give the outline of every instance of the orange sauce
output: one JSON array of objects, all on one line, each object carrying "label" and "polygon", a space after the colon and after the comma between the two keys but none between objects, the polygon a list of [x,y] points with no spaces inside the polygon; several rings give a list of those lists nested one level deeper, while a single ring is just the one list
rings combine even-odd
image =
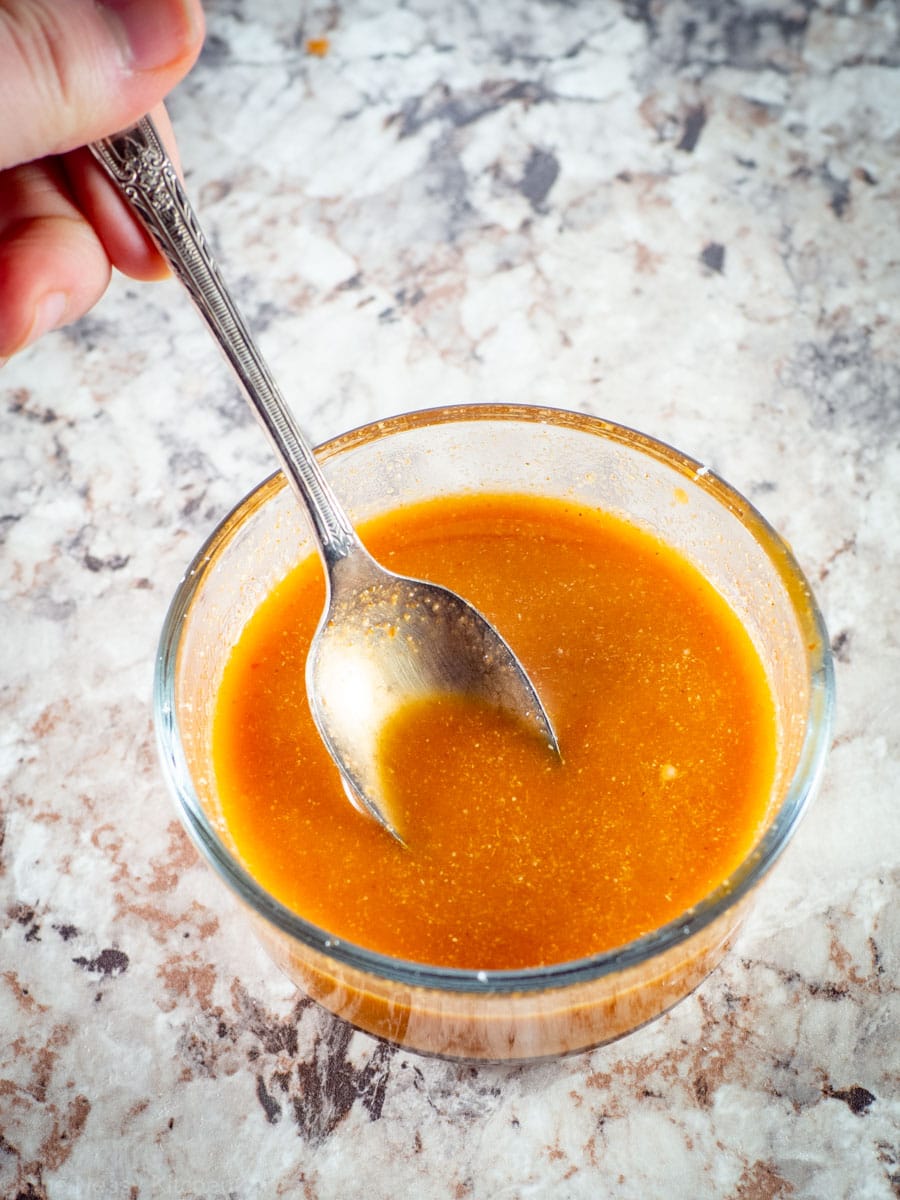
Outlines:
[{"label": "orange sauce", "polygon": [[746,630],[719,594],[675,550],[620,519],[569,503],[513,495],[446,498],[401,509],[362,528],[365,544],[389,568],[445,584],[467,597],[501,630],[527,668],[555,724],[564,761],[501,715],[450,697],[415,705],[395,716],[383,732],[383,767],[407,848],[351,807],[312,723],[305,694],[305,657],[325,599],[318,559],[307,559],[272,592],[247,624],[224,673],[215,715],[212,751],[223,814],[241,859],[265,889],[332,936],[387,954],[434,965],[509,970],[571,960],[623,944],[675,918],[727,878],[751,848],[766,812],[775,766],[775,711],[763,668]]}]

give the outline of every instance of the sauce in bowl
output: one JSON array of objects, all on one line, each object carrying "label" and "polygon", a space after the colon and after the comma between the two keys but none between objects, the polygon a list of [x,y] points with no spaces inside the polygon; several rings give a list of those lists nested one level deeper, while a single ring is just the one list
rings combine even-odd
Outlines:
[{"label": "sauce in bowl", "polygon": [[225,668],[213,720],[213,757],[222,814],[239,857],[263,889],[332,937],[396,958],[450,968],[509,970],[577,960],[632,941],[675,919],[724,882],[746,857],[766,820],[775,772],[775,711],[766,673],[749,635],[726,601],[693,565],[661,540],[618,517],[567,501],[514,494],[448,496],[399,508],[360,527],[365,544],[387,567],[446,585],[472,601],[509,641],[538,688],[559,736],[562,762],[508,717],[452,697],[434,698],[396,714],[382,732],[383,762],[404,847],[350,805],[311,719],[305,693],[305,658],[325,599],[318,560],[310,556],[277,585],[248,621]]}]

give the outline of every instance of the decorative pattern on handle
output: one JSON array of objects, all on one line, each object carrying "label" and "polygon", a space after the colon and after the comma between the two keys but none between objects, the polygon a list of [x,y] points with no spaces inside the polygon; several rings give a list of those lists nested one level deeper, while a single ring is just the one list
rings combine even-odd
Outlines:
[{"label": "decorative pattern on handle", "polygon": [[183,283],[232,366],[248,398],[275,449],[286,474],[308,510],[327,563],[344,557],[360,544],[350,522],[341,509],[271,375],[223,281],[197,217],[152,120],[146,116],[128,130],[91,144],[90,148],[128,202],[178,279]]}]

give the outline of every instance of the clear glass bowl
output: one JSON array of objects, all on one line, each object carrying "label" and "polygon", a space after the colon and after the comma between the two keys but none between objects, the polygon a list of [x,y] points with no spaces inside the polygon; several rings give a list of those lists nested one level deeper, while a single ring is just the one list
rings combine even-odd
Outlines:
[{"label": "clear glass bowl", "polygon": [[728,880],[680,917],[634,942],[594,956],[539,969],[483,972],[429,966],[384,956],[335,939],[267,894],[244,868],[222,820],[211,763],[211,730],[217,688],[232,646],[261,599],[313,548],[304,516],[280,473],[260,485],[225,519],[195,558],[174,597],[162,634],[155,683],[155,719],[162,761],[182,819],[198,848],[242,903],[261,941],[292,980],[323,1006],[360,1028],[422,1052],[476,1060],[525,1060],[574,1052],[618,1038],[660,1014],[694,989],[727,951],[758,885],[789,841],[818,783],[830,738],[833,701],[833,672],[826,629],[806,581],[786,545],[748,502],[699,463],[638,432],[581,414],[537,407],[461,406],[396,417],[345,434],[322,446],[318,455],[334,487],[357,522],[414,501],[464,492],[513,492],[565,498],[623,515],[669,542],[697,566],[730,603],[748,630],[766,667],[776,706],[778,746],[776,777],[765,827],[752,852]]}]

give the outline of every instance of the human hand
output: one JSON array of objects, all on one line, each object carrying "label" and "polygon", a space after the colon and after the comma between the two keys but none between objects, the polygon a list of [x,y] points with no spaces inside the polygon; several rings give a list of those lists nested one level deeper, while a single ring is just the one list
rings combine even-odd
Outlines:
[{"label": "human hand", "polygon": [[167,273],[164,263],[84,144],[120,130],[151,110],[172,152],[174,139],[159,101],[190,69],[202,44],[203,16],[199,0],[0,0],[0,362],[47,331],[77,319],[102,296],[114,267],[136,279],[159,279]]}]

